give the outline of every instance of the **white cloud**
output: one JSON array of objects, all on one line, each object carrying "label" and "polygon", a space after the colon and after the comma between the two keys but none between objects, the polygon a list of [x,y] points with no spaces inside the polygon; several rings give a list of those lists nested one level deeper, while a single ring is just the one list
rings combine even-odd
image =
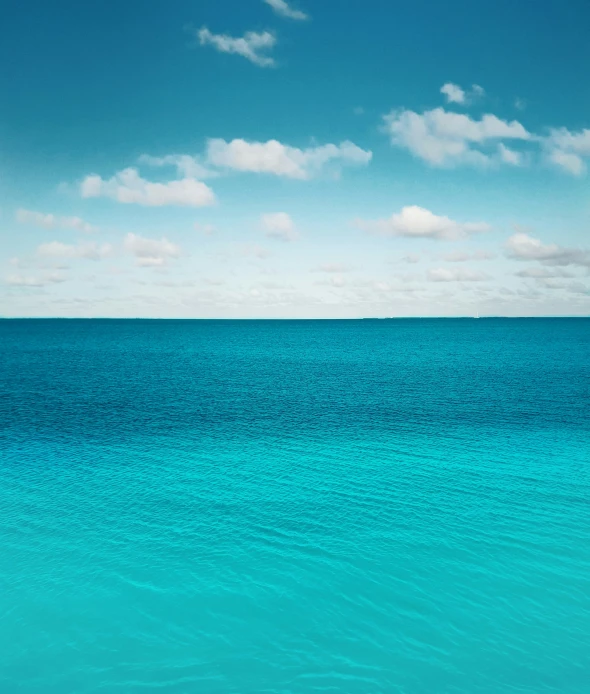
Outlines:
[{"label": "white cloud", "polygon": [[507,253],[510,257],[519,260],[536,260],[546,265],[555,266],[561,266],[576,265],[590,268],[590,251],[576,248],[570,248],[559,246],[556,244],[544,244],[539,240],[525,233],[517,233],[509,238],[506,245]]},{"label": "white cloud", "polygon": [[575,274],[563,268],[558,267],[532,266],[533,267],[528,267],[515,273],[519,277],[535,279],[542,279],[558,277],[564,277],[568,278],[575,277]]},{"label": "white cloud", "polygon": [[578,176],[584,174],[587,168],[584,158],[590,157],[590,129],[584,129],[578,132],[572,132],[565,128],[551,129],[549,136],[545,137],[544,144],[547,150],[549,161],[571,174]]},{"label": "white cloud", "polygon": [[440,92],[446,97],[447,103],[458,103],[462,104],[466,101],[466,96],[465,91],[455,84],[451,83],[446,83],[441,87]]},{"label": "white cloud", "polygon": [[446,98],[447,103],[467,104],[476,99],[485,96],[485,90],[479,85],[473,84],[470,92],[467,92],[458,85],[449,82],[444,84],[441,88],[440,91]]},{"label": "white cloud", "polygon": [[81,243],[75,245],[62,243],[57,241],[53,241],[48,243],[42,244],[37,248],[37,255],[44,257],[59,258],[80,258],[97,261],[105,258],[112,254],[113,248],[110,244],[106,243],[100,245],[94,242]]},{"label": "white cloud", "polygon": [[217,176],[218,174],[204,166],[197,158],[190,155],[182,154],[172,154],[159,157],[144,154],[139,157],[139,163],[149,166],[158,167],[171,166],[175,167],[179,175],[184,178],[203,179]]},{"label": "white cloud", "polygon": [[489,231],[490,227],[486,223],[480,222],[461,223],[444,216],[439,216],[426,209],[414,205],[404,207],[401,211],[387,219],[373,220],[355,220],[357,227],[365,231],[390,236],[400,236],[414,238],[432,238],[442,240],[454,240],[466,237],[471,234]]},{"label": "white cloud", "polygon": [[115,174],[112,178],[105,180],[94,174],[86,177],[81,183],[80,190],[82,197],[86,198],[105,197],[110,198],[122,203],[149,206],[162,206],[169,205],[198,207],[215,204],[215,197],[213,191],[205,184],[193,178],[185,178],[164,183],[154,183],[141,178],[137,170],[133,168],[128,168]]},{"label": "white cloud", "polygon": [[284,212],[278,213],[270,213],[262,215],[261,220],[261,226],[266,236],[286,241],[295,241],[299,236],[294,223],[290,216]]},{"label": "white cloud", "polygon": [[57,216],[53,214],[42,213],[20,208],[15,213],[15,220],[20,224],[32,225],[48,229],[71,229],[89,234],[97,229],[81,218],[76,216]]},{"label": "white cloud", "polygon": [[235,37],[225,34],[213,34],[207,27],[203,27],[197,32],[197,36],[201,45],[211,45],[220,52],[240,55],[255,64],[261,67],[270,67],[275,65],[275,60],[264,53],[273,49],[276,44],[276,37],[271,33],[267,31],[259,33],[250,31],[245,33],[243,37]]},{"label": "white cloud", "polygon": [[287,0],[262,0],[273,9],[275,13],[284,17],[296,20],[303,21],[309,19],[309,16],[305,13],[301,11],[292,9],[286,1]]},{"label": "white cloud", "polygon": [[372,152],[363,150],[350,141],[343,141],[340,145],[330,144],[303,149],[287,146],[276,140],[270,140],[266,142],[251,142],[241,139],[235,139],[229,142],[222,139],[209,139],[207,149],[207,160],[210,165],[245,172],[268,173],[276,175],[300,179],[308,179],[318,172],[322,167],[330,162],[364,165],[368,164],[372,157]]},{"label": "white cloud", "polygon": [[126,237],[124,242],[124,246],[126,250],[136,257],[136,264],[145,267],[165,265],[169,259],[179,258],[182,253],[181,248],[164,237],[160,239],[150,239],[130,232]]},{"label": "white cloud", "polygon": [[523,163],[523,158],[522,154],[514,150],[507,147],[501,142],[498,146],[498,150],[501,161],[508,164],[516,166],[521,166]]},{"label": "white cloud", "polygon": [[211,224],[204,224],[196,222],[194,225],[194,229],[199,232],[203,233],[204,235],[209,236],[213,235],[216,231],[216,227]]},{"label": "white cloud", "polygon": [[27,276],[20,274],[13,274],[5,278],[5,284],[10,286],[27,287],[43,287],[52,284],[64,282],[66,278],[64,276],[57,273],[51,273],[51,274],[39,276]]},{"label": "white cloud", "polygon": [[491,114],[486,114],[478,121],[467,115],[450,112],[442,108],[437,108],[420,114],[410,110],[394,110],[384,116],[385,130],[390,136],[392,144],[404,148],[433,166],[448,167],[460,164],[477,165],[486,165],[492,162],[489,154],[476,149],[475,145],[484,146],[490,142],[504,139],[527,140],[531,139],[530,133],[517,121],[504,121]]},{"label": "white cloud", "polygon": [[459,269],[453,270],[446,268],[437,268],[428,271],[428,279],[433,282],[472,282],[485,281],[491,279],[490,276],[485,273],[464,269]]}]

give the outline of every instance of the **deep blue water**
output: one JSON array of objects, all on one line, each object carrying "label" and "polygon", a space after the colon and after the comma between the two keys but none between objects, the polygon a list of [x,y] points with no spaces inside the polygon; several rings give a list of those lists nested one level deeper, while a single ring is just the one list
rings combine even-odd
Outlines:
[{"label": "deep blue water", "polygon": [[397,693],[590,693],[590,319],[465,320],[261,321],[0,320],[0,690],[1,694],[138,693],[202,694]]}]

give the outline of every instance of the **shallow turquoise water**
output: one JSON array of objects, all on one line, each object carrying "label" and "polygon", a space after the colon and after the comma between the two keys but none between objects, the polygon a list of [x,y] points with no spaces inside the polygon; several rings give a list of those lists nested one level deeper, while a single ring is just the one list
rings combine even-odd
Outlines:
[{"label": "shallow turquoise water", "polygon": [[65,694],[70,692],[271,693],[582,693],[590,692],[590,319],[323,321],[0,321],[0,693]]}]

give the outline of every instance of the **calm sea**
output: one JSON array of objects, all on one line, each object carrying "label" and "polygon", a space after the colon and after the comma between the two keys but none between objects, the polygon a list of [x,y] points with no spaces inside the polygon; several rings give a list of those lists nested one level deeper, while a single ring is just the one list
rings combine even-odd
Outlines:
[{"label": "calm sea", "polygon": [[196,694],[281,694],[326,693],[587,694],[590,690],[590,319],[468,319],[456,320],[265,321],[0,320],[0,693],[5,694],[135,693]]}]

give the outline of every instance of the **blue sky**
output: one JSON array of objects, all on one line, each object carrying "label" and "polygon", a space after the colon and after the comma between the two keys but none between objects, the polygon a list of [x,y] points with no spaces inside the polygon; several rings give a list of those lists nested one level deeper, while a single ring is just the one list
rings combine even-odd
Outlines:
[{"label": "blue sky", "polygon": [[1,31],[0,188],[0,315],[11,316],[319,317],[466,315],[589,315],[590,311],[590,195],[590,90],[586,88],[590,51],[587,39],[590,7],[585,0],[481,3],[466,0],[443,2],[264,0],[51,2],[7,1]]}]

